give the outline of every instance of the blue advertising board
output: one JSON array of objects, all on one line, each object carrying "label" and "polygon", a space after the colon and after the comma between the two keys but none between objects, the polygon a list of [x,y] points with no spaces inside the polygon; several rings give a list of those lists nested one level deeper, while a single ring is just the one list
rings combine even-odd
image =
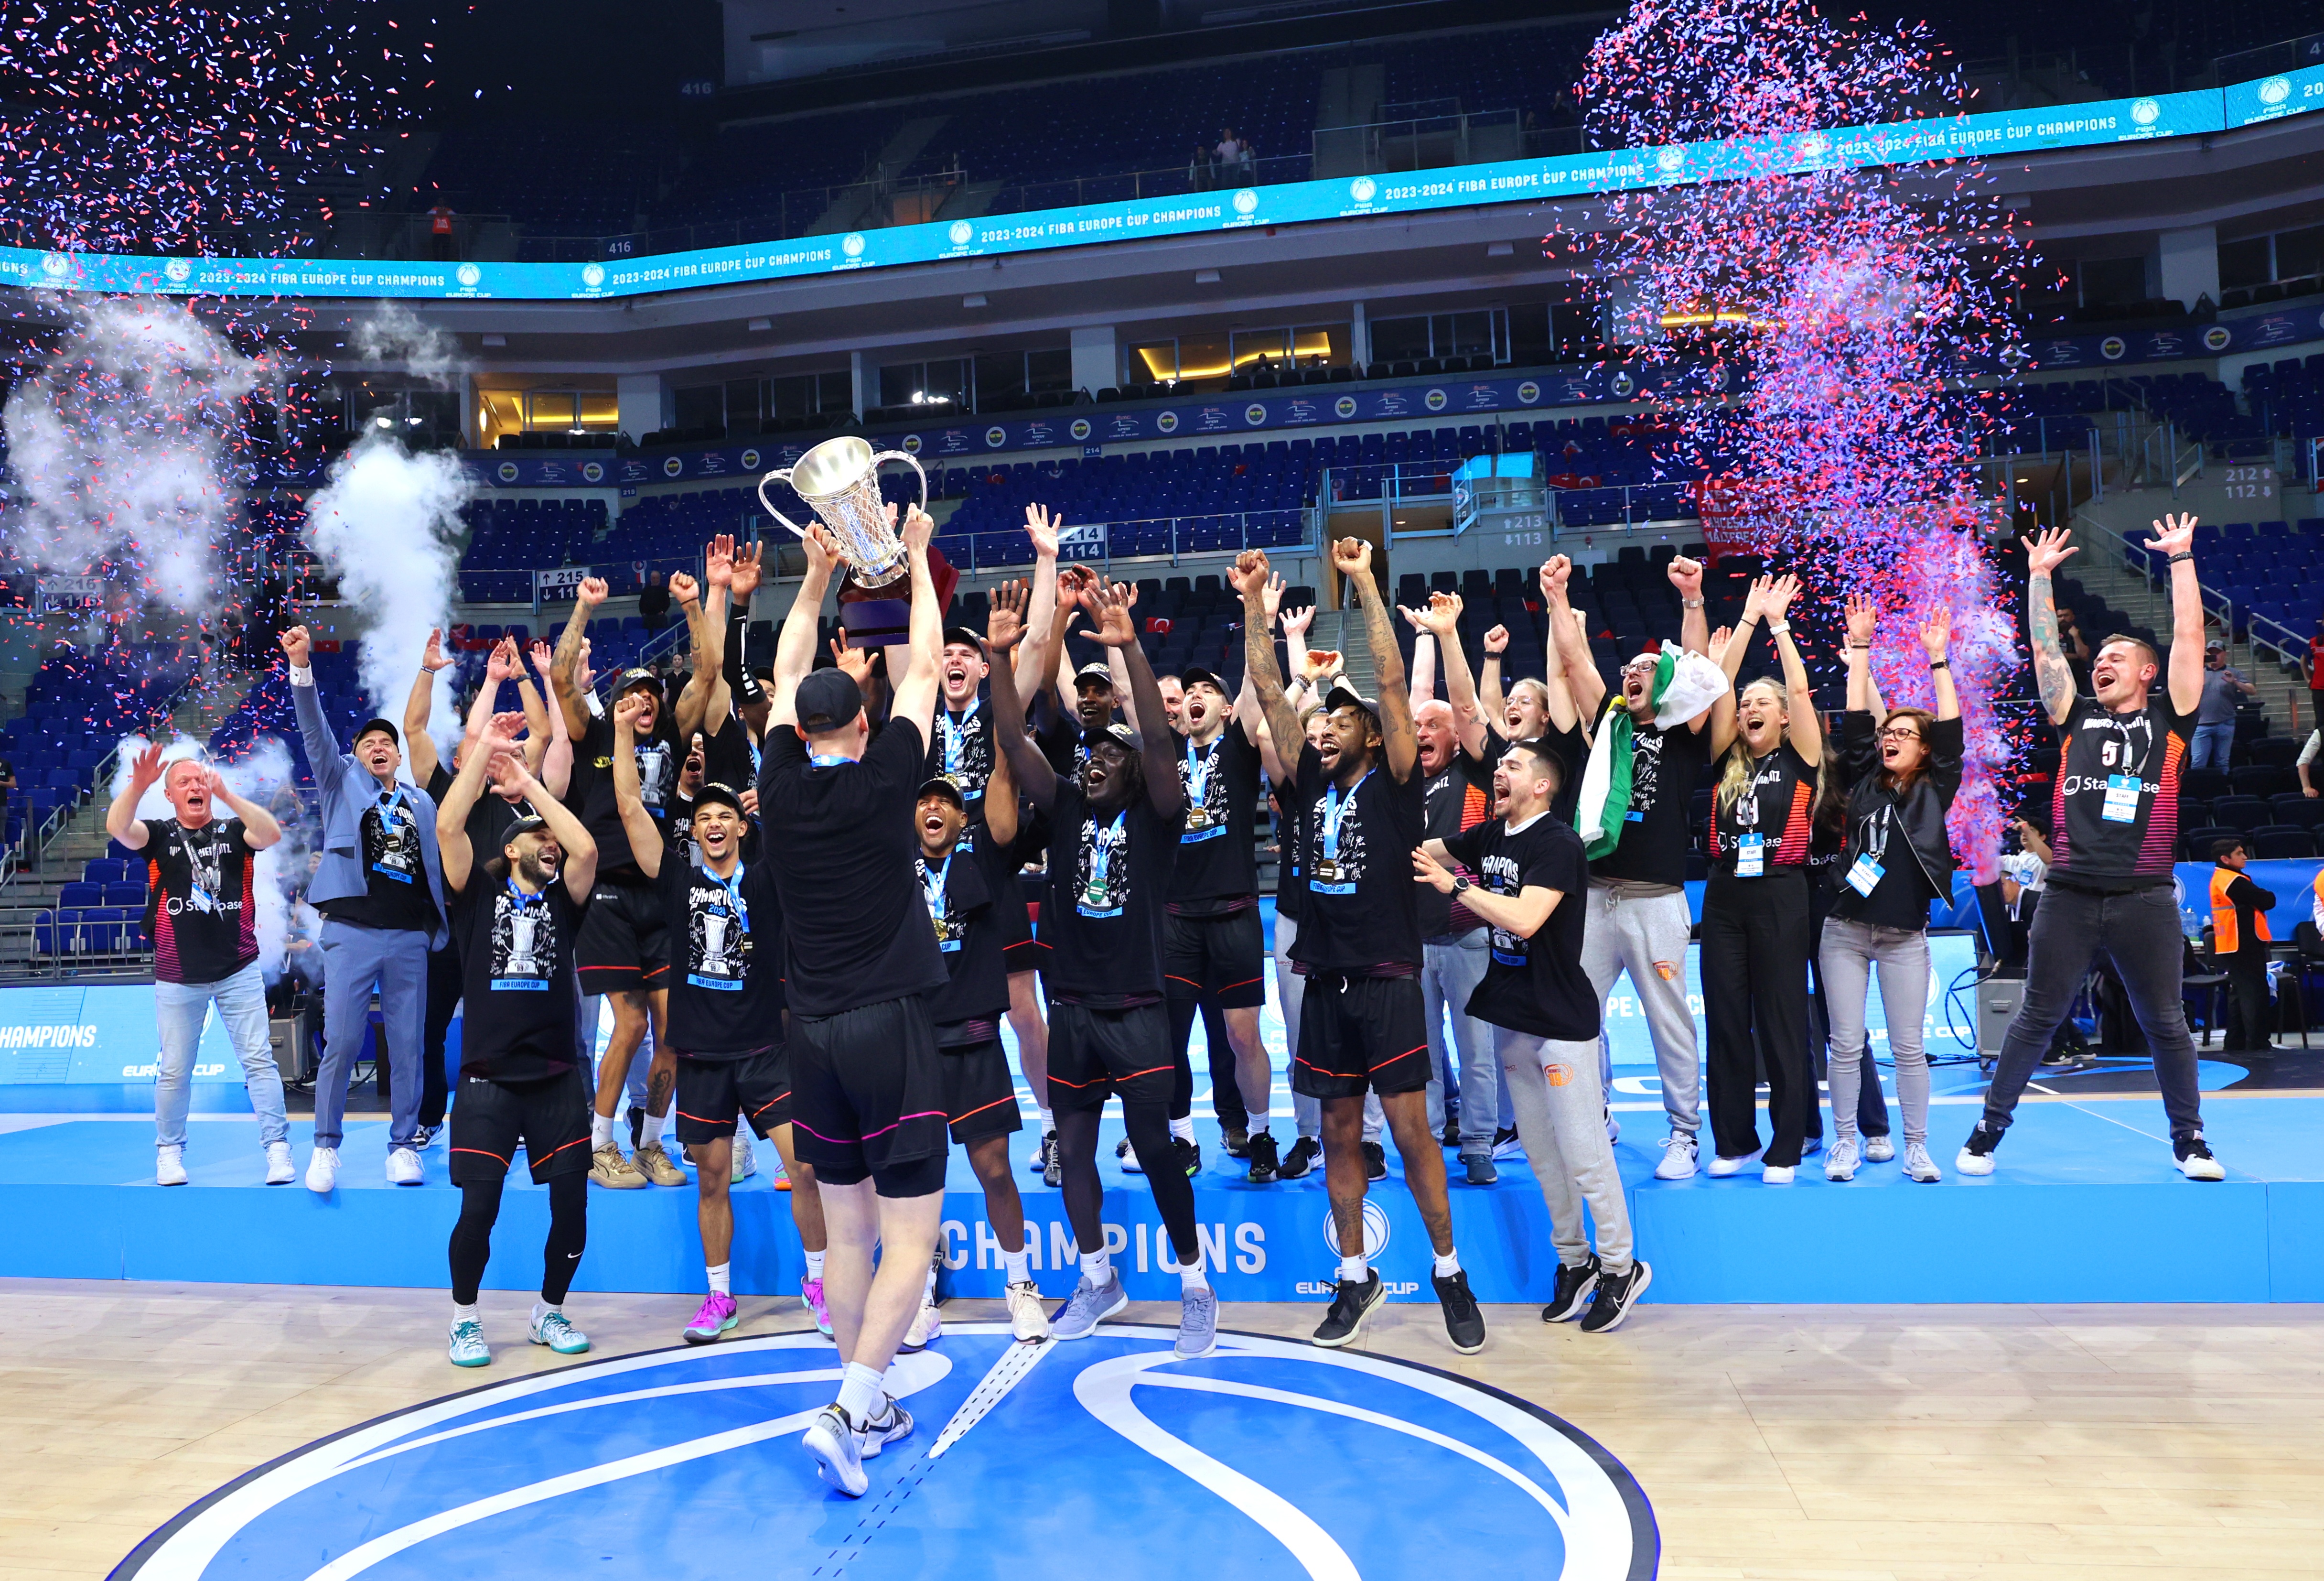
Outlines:
[{"label": "blue advertising board", "polygon": [[604,262],[570,264],[170,257],[0,248],[0,282],[75,291],[218,296],[563,300],[623,298],[697,288],[1099,244],[1518,201],[1815,170],[1979,158],[2218,132],[2231,125],[2324,108],[2312,69],[2256,84],[2038,109],[1980,114],[1750,139],[1600,152],[1389,174],[1360,176],[914,225]]},{"label": "blue advertising board", "polygon": [[[0,1112],[151,1110],[160,1045],[153,990],[151,985],[24,986],[0,990]],[[199,1112],[249,1112],[240,1065],[214,1007],[204,1029],[192,1070],[193,1107]]]}]

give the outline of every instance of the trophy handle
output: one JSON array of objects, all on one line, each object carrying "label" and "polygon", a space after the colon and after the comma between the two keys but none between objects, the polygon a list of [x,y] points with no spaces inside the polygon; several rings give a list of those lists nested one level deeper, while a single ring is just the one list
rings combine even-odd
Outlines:
[{"label": "trophy handle", "polygon": [[918,508],[924,512],[928,495],[927,484],[925,472],[914,456],[901,450],[890,450],[877,453],[872,457],[872,463],[875,472],[880,465],[890,460],[902,461],[911,466],[919,480],[922,498]]},{"label": "trophy handle", "polygon": [[767,496],[765,490],[768,485],[774,482],[789,483],[792,472],[791,468],[782,468],[765,475],[758,485],[758,495],[762,504],[771,516],[800,539],[805,539],[805,530],[786,517]]}]

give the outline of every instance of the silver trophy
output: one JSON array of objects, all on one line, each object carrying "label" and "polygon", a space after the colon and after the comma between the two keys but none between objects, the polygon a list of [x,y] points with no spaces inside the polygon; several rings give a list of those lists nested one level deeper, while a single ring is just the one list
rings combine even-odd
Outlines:
[{"label": "silver trophy", "polygon": [[879,466],[892,459],[911,465],[921,484],[920,509],[925,509],[927,495],[927,476],[915,458],[900,450],[876,452],[861,437],[843,436],[820,442],[805,452],[792,467],[767,474],[759,484],[759,498],[774,519],[803,539],[806,530],[783,515],[766,493],[770,483],[788,483],[834,535],[851,569],[851,579],[862,587],[884,587],[907,574],[907,552],[889,522],[878,483]]}]

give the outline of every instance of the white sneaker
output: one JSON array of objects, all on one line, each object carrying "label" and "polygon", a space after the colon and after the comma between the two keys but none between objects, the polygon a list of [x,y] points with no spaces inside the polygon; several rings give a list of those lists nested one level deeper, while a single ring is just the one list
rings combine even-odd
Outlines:
[{"label": "white sneaker", "polygon": [[1858,1167],[1858,1144],[1854,1138],[1842,1138],[1834,1143],[1826,1156],[1825,1173],[1828,1180],[1837,1182],[1852,1181]]},{"label": "white sneaker", "polygon": [[732,1156],[732,1180],[738,1181],[751,1178],[757,1172],[753,1140],[747,1133],[738,1130],[734,1140]]},{"label": "white sneaker", "polygon": [[1692,1178],[1697,1171],[1698,1142],[1692,1134],[1674,1132],[1664,1140],[1665,1155],[1654,1171],[1657,1179],[1673,1180]]},{"label": "white sneaker", "polygon": [[1714,1178],[1727,1178],[1739,1173],[1745,1166],[1761,1158],[1764,1150],[1756,1149],[1748,1154],[1734,1158],[1719,1155],[1715,1156],[1708,1167],[1707,1173]]},{"label": "white sneaker", "polygon": [[166,1187],[186,1185],[189,1176],[183,1163],[183,1145],[168,1145],[157,1147],[155,1178],[157,1185]]},{"label": "white sneaker", "polygon": [[1884,1135],[1865,1138],[1862,1155],[1866,1162],[1879,1163],[1892,1161],[1896,1156],[1895,1144],[1891,1136]]},{"label": "white sneaker", "polygon": [[419,1153],[409,1146],[392,1149],[386,1158],[385,1177],[389,1183],[396,1186],[424,1184],[424,1170]]},{"label": "white sneaker", "polygon": [[940,1312],[936,1304],[925,1298],[899,1348],[900,1352],[910,1353],[923,1349],[939,1336],[942,1331]]},{"label": "white sneaker", "polygon": [[1143,1174],[1143,1169],[1129,1139],[1125,1136],[1117,1144],[1117,1159],[1123,1172],[1130,1174]]},{"label": "white sneaker", "polygon": [[318,1194],[327,1194],[334,1190],[338,1166],[338,1156],[337,1148],[316,1147],[312,1151],[305,1180],[308,1189]]},{"label": "white sneaker", "polygon": [[266,1164],[265,1183],[269,1185],[288,1184],[294,1180],[296,1173],[291,1148],[287,1141],[268,1143],[265,1150]]},{"label": "white sneaker", "polygon": [[1931,1183],[1941,1179],[1941,1172],[1923,1143],[1908,1142],[1904,1148],[1903,1171],[1908,1179],[1917,1182]]},{"label": "white sneaker", "polygon": [[816,1462],[821,1479],[849,1497],[861,1498],[868,1488],[868,1479],[862,1467],[862,1444],[844,1413],[835,1403],[816,1413],[801,1443]]},{"label": "white sneaker", "polygon": [[1618,1142],[1620,1135],[1620,1124],[1609,1109],[1604,1114],[1604,1122],[1609,1143]]},{"label": "white sneaker", "polygon": [[1802,1145],[1803,1159],[1824,1151],[1824,1139],[1820,1135],[1811,1135],[1803,1138]]},{"label": "white sneaker", "polygon": [[1772,1185],[1788,1185],[1795,1182],[1796,1166],[1770,1166],[1763,1168],[1763,1183]]},{"label": "white sneaker", "polygon": [[1006,1293],[1007,1308],[1016,1341],[1030,1343],[1049,1337],[1050,1327],[1038,1287],[1029,1281],[1007,1286]]}]

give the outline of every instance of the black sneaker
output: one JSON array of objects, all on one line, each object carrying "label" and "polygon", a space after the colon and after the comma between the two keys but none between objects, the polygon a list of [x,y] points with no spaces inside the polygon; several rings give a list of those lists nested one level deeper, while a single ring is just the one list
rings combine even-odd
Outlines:
[{"label": "black sneaker", "polygon": [[1602,1266],[1593,1255],[1581,1266],[1560,1266],[1551,1302],[1543,1308],[1542,1318],[1545,1324],[1569,1321],[1582,1315],[1600,1281]]},{"label": "black sneaker", "polygon": [[1175,1157],[1186,1177],[1192,1179],[1198,1176],[1202,1167],[1199,1145],[1189,1139],[1173,1137]]},{"label": "black sneaker", "polygon": [[1241,1124],[1222,1124],[1223,1150],[1228,1156],[1239,1159],[1248,1157],[1250,1139],[1247,1128]]},{"label": "black sneaker", "polygon": [[1442,1145],[1447,1149],[1457,1149],[1460,1144],[1459,1130],[1457,1117],[1448,1113],[1442,1133]]},{"label": "black sneaker", "polygon": [[1387,1179],[1387,1169],[1384,1146],[1378,1142],[1365,1141],[1360,1145],[1365,1162],[1368,1180],[1378,1181]]},{"label": "black sneaker", "polygon": [[1523,1149],[1516,1129],[1512,1125],[1497,1128],[1493,1140],[1491,1157],[1497,1160],[1513,1157]]},{"label": "black sneaker", "polygon": [[1027,1166],[1030,1171],[1037,1173],[1045,1172],[1049,1156],[1055,1146],[1056,1131],[1049,1130],[1043,1133],[1041,1142]]},{"label": "black sneaker", "polygon": [[1484,1346],[1485,1325],[1481,1311],[1469,1287],[1464,1269],[1447,1276],[1433,1276],[1433,1283],[1443,1310],[1450,1341],[1455,1349],[1464,1354],[1475,1354]]},{"label": "black sneaker", "polygon": [[2224,1179],[2224,1168],[2213,1156],[2200,1132],[2189,1137],[2173,1140],[2173,1150],[2179,1170],[2189,1179],[2216,1181]]},{"label": "black sneaker", "polygon": [[1594,1299],[1579,1324],[1582,1330],[1590,1333],[1605,1333],[1618,1326],[1651,1282],[1651,1266],[1641,1259],[1624,1275],[1600,1273]]},{"label": "black sneaker", "polygon": [[626,1116],[632,1141],[632,1153],[641,1143],[642,1133],[642,1123],[646,1114],[642,1108],[632,1105],[626,1110]]},{"label": "black sneaker", "polygon": [[1489,1155],[1480,1155],[1466,1158],[1462,1160],[1465,1168],[1467,1183],[1473,1186],[1489,1186],[1498,1183],[1498,1168]]},{"label": "black sneaker", "polygon": [[1280,1170],[1277,1143],[1269,1132],[1263,1130],[1251,1135],[1249,1140],[1249,1182],[1255,1184],[1271,1183],[1277,1179]]},{"label": "black sneaker", "polygon": [[438,1127],[421,1124],[416,1128],[410,1146],[415,1150],[423,1151],[430,1146]]},{"label": "black sneaker", "polygon": [[1333,1348],[1347,1345],[1358,1336],[1370,1312],[1385,1299],[1385,1284],[1377,1270],[1368,1270],[1367,1281],[1360,1284],[1348,1280],[1337,1282],[1335,1294],[1325,1318],[1312,1337],[1317,1345]]},{"label": "black sneaker", "polygon": [[1056,1132],[1048,1132],[1043,1137],[1043,1177],[1046,1185],[1053,1188],[1062,1187],[1062,1158]]},{"label": "black sneaker", "polygon": [[1993,1153],[2002,1137],[2001,1131],[1989,1128],[1981,1118],[1956,1156],[1955,1166],[1958,1173],[1973,1176],[1990,1176],[1994,1170]]},{"label": "black sneaker", "polygon": [[1322,1155],[1321,1144],[1316,1139],[1302,1135],[1296,1138],[1291,1149],[1283,1157],[1277,1170],[1278,1178],[1286,1179],[1300,1179],[1310,1173]]}]

